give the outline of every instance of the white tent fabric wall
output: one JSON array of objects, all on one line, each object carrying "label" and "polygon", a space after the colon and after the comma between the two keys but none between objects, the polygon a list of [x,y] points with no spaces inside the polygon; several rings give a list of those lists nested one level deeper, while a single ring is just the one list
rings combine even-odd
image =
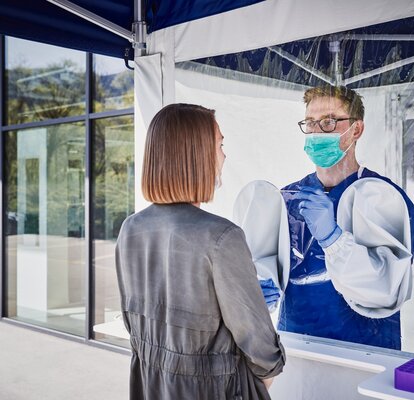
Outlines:
[{"label": "white tent fabric wall", "polygon": [[[301,155],[303,146],[301,134],[294,129],[299,116],[303,114],[304,107],[301,101],[301,92],[290,91],[239,82],[234,86],[235,81],[212,77],[188,71],[177,70],[176,97],[177,102],[182,102],[199,104],[216,110],[217,119],[224,137],[224,150],[227,155],[222,177],[223,185],[216,193],[214,201],[202,207],[208,210],[231,219],[233,205],[237,195],[243,186],[255,179],[267,180],[279,187],[300,178],[303,171],[312,171],[312,165],[306,157],[296,157],[291,155]],[[215,90],[200,89],[198,82],[202,82],[206,87],[210,84]],[[264,89],[268,92],[263,98],[256,95]],[[250,95],[246,92],[250,88]]]},{"label": "white tent fabric wall", "polygon": [[[268,0],[250,6],[166,28],[152,33],[148,37],[147,48],[148,54],[162,53],[162,104],[165,105],[175,101],[174,86],[175,79],[174,72],[176,62],[193,60],[198,58],[231,53],[284,43],[296,40],[380,23],[414,15],[414,3],[410,0],[367,0],[363,2],[356,0],[350,0],[345,3],[331,0],[304,1],[276,0]],[[158,81],[142,83],[154,87],[155,92],[159,92]],[[153,111],[148,113],[144,120],[150,120],[157,110],[155,106]],[[141,95],[138,89],[137,98]]]},{"label": "white tent fabric wall", "polygon": [[409,0],[367,0],[363,1],[355,0],[350,0],[343,2],[332,0],[315,0],[311,2],[298,0],[268,0],[250,6],[181,24],[152,33],[148,38],[149,52],[159,51],[160,45],[167,38],[174,43],[174,62],[186,61],[221,54],[228,54],[318,36],[399,19],[414,16],[414,3]]}]

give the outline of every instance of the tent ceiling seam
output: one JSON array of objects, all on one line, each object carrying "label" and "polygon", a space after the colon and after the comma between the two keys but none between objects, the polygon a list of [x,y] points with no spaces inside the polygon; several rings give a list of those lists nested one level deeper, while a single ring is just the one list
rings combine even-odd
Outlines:
[{"label": "tent ceiling seam", "polygon": [[[327,41],[331,42],[332,40],[345,41],[407,41],[414,41],[414,34],[331,34],[317,37],[317,41]],[[305,42],[316,38],[303,38],[294,40],[297,42]]]},{"label": "tent ceiling seam", "polygon": [[414,35],[410,34],[394,34],[396,35],[390,34],[355,34],[351,35],[345,35],[340,39],[343,40],[351,40],[376,41],[414,41]]}]

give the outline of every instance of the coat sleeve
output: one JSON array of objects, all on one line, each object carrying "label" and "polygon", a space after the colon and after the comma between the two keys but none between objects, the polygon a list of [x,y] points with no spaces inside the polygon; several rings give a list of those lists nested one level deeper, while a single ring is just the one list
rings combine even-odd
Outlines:
[{"label": "coat sleeve", "polygon": [[263,295],[257,280],[255,267],[242,230],[235,226],[230,226],[221,236],[217,242],[213,258],[212,270],[215,289],[219,305],[225,325],[232,334],[236,344],[245,356],[249,367],[256,376],[261,379],[277,375],[281,372],[285,361],[285,354],[284,349],[274,328],[264,300]]},{"label": "coat sleeve", "polygon": [[378,179],[372,180],[365,178],[357,181],[355,185],[348,188],[341,198],[338,208],[338,224],[344,232],[334,244],[325,249],[325,256],[326,266],[335,288],[342,294],[349,305],[353,310],[364,316],[374,318],[382,318],[387,317],[397,312],[411,295],[412,285],[412,265],[410,221],[407,205],[399,192],[392,185]]}]

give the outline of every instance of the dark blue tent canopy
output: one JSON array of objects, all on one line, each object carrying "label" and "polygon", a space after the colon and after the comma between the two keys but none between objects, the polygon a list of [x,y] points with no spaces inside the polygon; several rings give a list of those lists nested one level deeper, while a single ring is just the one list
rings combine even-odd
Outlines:
[{"label": "dark blue tent canopy", "polygon": [[[123,57],[125,48],[130,47],[129,41],[87,21],[45,0],[0,0],[0,33],[16,37],[79,50],[119,57]],[[210,0],[177,0],[173,1],[147,0],[145,3],[148,32],[157,30],[184,22],[212,15],[257,3],[264,0],[224,0],[220,1]],[[131,32],[134,17],[134,0],[72,0],[71,2]]]},{"label": "dark blue tent canopy", "polygon": [[[128,40],[116,35],[61,8],[44,0],[34,0],[30,1],[20,0],[1,0],[0,5],[0,33],[20,38],[49,44],[118,57],[123,57],[125,48],[130,46]],[[134,15],[133,0],[76,0],[75,3],[105,18],[130,31]]]},{"label": "dark blue tent canopy", "polygon": [[149,32],[154,31],[185,22],[217,14],[258,3],[265,0],[223,0],[219,1],[215,0],[182,0],[176,1],[154,0],[147,1],[147,22],[149,26]]}]

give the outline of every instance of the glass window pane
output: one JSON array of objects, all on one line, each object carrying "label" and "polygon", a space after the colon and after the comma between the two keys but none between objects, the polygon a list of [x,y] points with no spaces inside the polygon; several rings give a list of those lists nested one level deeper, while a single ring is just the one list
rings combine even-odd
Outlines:
[{"label": "glass window pane", "polygon": [[[92,212],[93,230],[93,261],[95,281],[95,325],[112,322],[116,319],[121,317],[119,292],[115,267],[115,243],[123,220],[134,211],[134,140],[133,115],[115,118],[96,120],[93,127],[94,143],[93,158],[93,208]],[[123,346],[128,346],[128,341],[99,333],[96,333],[94,338]]]},{"label": "glass window pane", "polygon": [[94,55],[94,92],[93,111],[96,112],[133,107],[134,93],[133,94],[134,82],[134,78],[133,71],[126,68],[123,60],[106,56],[98,55]]},{"label": "glass window pane", "polygon": [[85,256],[84,221],[85,128],[83,124],[77,123],[6,132],[6,248],[7,294],[7,317],[73,334],[83,336],[85,329]]},{"label": "glass window pane", "polygon": [[85,113],[85,53],[77,51],[15,38],[6,37],[6,88],[7,92],[6,107],[6,121],[7,125],[80,115]]},{"label": "glass window pane", "polygon": [[[414,199],[414,108],[413,104],[414,82],[414,64],[409,60],[414,54],[414,49],[396,35],[390,40],[379,40],[374,33],[378,27],[370,27],[363,39],[351,31],[235,53],[176,63],[175,102],[200,104],[215,109],[224,140],[227,159],[223,169],[223,189],[216,192],[213,203],[201,207],[228,218],[232,218],[234,203],[241,189],[249,182],[259,179],[268,181],[281,188],[296,182],[291,188],[297,188],[305,181],[314,186],[320,183],[335,191],[336,201],[353,179],[340,181],[354,174],[358,164],[392,180],[404,188],[410,197]],[[377,294],[373,288],[393,285],[384,272],[364,284],[348,275],[337,278],[337,286],[330,281],[329,265],[325,265],[324,251],[312,237],[303,220],[296,219],[299,209],[286,194],[291,237],[295,240],[290,255],[291,264],[285,294],[281,301],[282,311],[273,313],[275,321],[280,317],[279,329],[306,335],[394,349],[400,349],[414,352],[414,300],[409,288],[398,282],[396,291]],[[306,139],[296,123],[306,117],[317,120],[325,115],[357,117],[363,120],[355,149],[346,153],[347,159],[331,169],[316,168],[317,176],[313,175],[318,160],[307,156],[304,149]],[[331,95],[312,92],[307,95],[308,104],[304,105],[304,92],[311,87],[327,86],[328,83],[347,86],[361,96],[365,111],[365,116],[356,95],[354,104],[349,104],[352,92],[340,96],[341,89],[331,91]],[[368,242],[359,236],[355,220],[349,221],[345,215],[346,225],[353,226],[355,239],[361,246],[364,242],[370,255],[383,250],[383,241],[372,238]],[[365,219],[383,228],[391,222],[385,215],[381,221],[364,212],[357,216],[358,224]],[[348,260],[345,270],[356,271],[361,267],[359,276],[367,276],[368,267]],[[393,268],[394,262],[391,257],[372,264],[383,272]],[[350,129],[351,121],[343,121],[335,130],[342,133]],[[397,293],[405,299],[409,298],[397,314]],[[372,305],[369,318],[361,305],[368,303]],[[393,239],[403,241],[401,236],[394,233],[404,228],[394,227]],[[390,201],[391,195],[384,192],[384,203]],[[410,250],[409,238],[404,238],[404,245]],[[408,275],[410,264],[407,260],[404,270]],[[340,169],[353,163],[354,169]],[[141,207],[141,199],[137,196],[137,207]],[[371,172],[363,170],[365,176],[371,176]]]}]

